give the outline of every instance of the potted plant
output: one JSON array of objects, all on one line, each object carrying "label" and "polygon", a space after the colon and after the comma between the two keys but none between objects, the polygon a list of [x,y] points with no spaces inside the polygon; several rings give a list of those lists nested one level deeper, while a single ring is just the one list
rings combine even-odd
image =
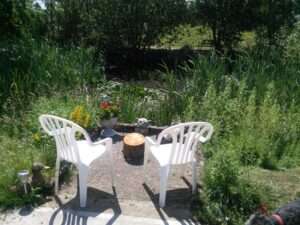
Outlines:
[{"label": "potted plant", "polygon": [[120,112],[120,109],[118,104],[110,101],[102,101],[99,106],[100,110],[99,111],[99,116],[100,124],[104,129],[106,128],[111,129],[116,125],[118,120],[118,116]]}]

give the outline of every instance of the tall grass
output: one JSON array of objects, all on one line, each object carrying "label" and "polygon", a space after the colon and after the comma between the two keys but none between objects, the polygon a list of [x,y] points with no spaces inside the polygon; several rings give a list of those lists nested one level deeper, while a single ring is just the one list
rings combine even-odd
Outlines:
[{"label": "tall grass", "polygon": [[172,106],[169,107],[174,120],[179,118],[183,121],[202,120],[211,122],[215,129],[213,138],[206,148],[204,154],[207,160],[207,165],[205,170],[203,202],[199,214],[202,220],[210,224],[244,224],[245,219],[258,208],[259,204],[268,202],[268,194],[255,184],[241,178],[240,168],[259,167],[267,169],[278,169],[296,167],[300,167],[300,88],[298,79],[299,67],[299,61],[284,57],[276,52],[267,53],[263,51],[241,56],[234,62],[231,73],[226,73],[226,61],[220,58],[200,58],[192,62],[193,67],[182,72],[185,78],[178,81],[182,85],[174,90],[171,85],[171,92],[179,92],[179,102],[184,105],[184,109],[174,110]]},{"label": "tall grass", "polygon": [[13,101],[13,105],[22,107],[27,105],[33,96],[47,95],[55,91],[67,91],[75,87],[86,88],[101,81],[104,77],[103,72],[103,62],[95,62],[93,58],[94,54],[93,49],[85,49],[78,47],[66,50],[62,48],[57,47],[46,42],[40,42],[30,39],[21,39],[23,40],[2,41],[0,44],[0,80],[1,94],[0,98],[1,110],[5,110],[6,103]]},{"label": "tall grass", "polygon": [[277,169],[283,167],[294,167],[300,165],[300,157],[299,153],[300,145],[300,88],[297,74],[300,68],[299,61],[281,56],[280,51],[271,50],[267,51],[261,50],[251,52],[246,55],[240,55],[232,64],[232,72],[227,74],[227,60],[213,55],[209,57],[201,57],[190,62],[189,66],[179,69],[176,73],[168,71],[162,74],[160,89],[153,90],[134,85],[121,85],[116,89],[112,89],[110,94],[118,97],[121,104],[121,111],[120,120],[126,122],[133,122],[139,117],[146,117],[152,120],[154,124],[165,125],[182,121],[200,120],[209,121],[214,125],[215,131],[211,146],[206,152],[207,158],[217,151],[232,151],[238,161],[245,166],[258,166],[268,169]]}]

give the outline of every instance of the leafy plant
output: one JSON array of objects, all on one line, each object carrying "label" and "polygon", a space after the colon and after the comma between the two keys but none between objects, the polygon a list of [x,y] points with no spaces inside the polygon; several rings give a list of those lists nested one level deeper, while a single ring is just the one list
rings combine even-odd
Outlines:
[{"label": "leafy plant", "polygon": [[71,120],[83,127],[86,128],[90,127],[91,123],[91,117],[90,115],[83,106],[76,106],[72,112],[71,111],[70,118]]},{"label": "leafy plant", "polygon": [[120,112],[120,109],[118,104],[110,101],[102,101],[99,106],[99,119],[102,120],[108,120],[115,117],[119,117],[118,116]]},{"label": "leafy plant", "polygon": [[239,162],[235,159],[230,151],[220,151],[211,159],[205,168],[205,172],[204,185],[205,183],[204,191],[202,199],[202,209],[203,215],[199,215],[201,219],[209,224],[223,224],[221,225],[230,224],[243,224],[247,215],[253,212],[260,205],[263,200],[260,194],[260,189],[256,186],[241,178],[241,172]]}]

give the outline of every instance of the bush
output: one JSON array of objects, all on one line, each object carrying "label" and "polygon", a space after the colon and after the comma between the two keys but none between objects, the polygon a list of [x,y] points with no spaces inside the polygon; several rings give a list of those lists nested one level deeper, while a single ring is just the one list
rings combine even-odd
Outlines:
[{"label": "bush", "polygon": [[241,178],[241,172],[238,160],[233,157],[233,153],[224,149],[226,151],[220,151],[211,159],[205,167],[204,190],[199,197],[203,196],[202,201],[201,211],[199,214],[201,220],[208,224],[243,224],[247,216],[255,210],[261,203],[260,189],[246,180]]},{"label": "bush", "polygon": [[91,121],[91,117],[90,115],[83,106],[76,106],[72,112],[71,112],[69,117],[70,119],[71,120],[79,125],[84,128],[88,128],[90,125]]},{"label": "bush", "polygon": [[295,24],[295,27],[291,33],[287,38],[286,45],[286,52],[285,52],[288,59],[289,60],[299,60],[300,58],[300,41],[299,43],[300,35],[300,22],[299,22]]},{"label": "bush", "polygon": [[115,0],[103,0],[92,2],[81,3],[74,1],[61,1],[55,7],[55,13],[59,19],[57,24],[59,39],[68,45],[70,41],[77,44],[82,43],[93,46],[98,46],[100,51],[123,48],[136,49],[142,49],[156,44],[160,35],[172,30],[174,26],[184,21],[187,14],[187,8],[186,1],[182,0],[151,0],[137,1]]},{"label": "bush", "polygon": [[39,160],[43,153],[39,149],[35,147],[32,140],[23,138],[14,138],[1,134],[0,141],[1,144],[0,149],[0,156],[3,160],[0,164],[0,168],[2,172],[0,176],[0,203],[1,207],[5,207],[20,206],[27,202],[30,199],[23,198],[23,196],[19,194],[14,187],[18,184],[17,172],[24,169],[30,170],[33,160]]}]

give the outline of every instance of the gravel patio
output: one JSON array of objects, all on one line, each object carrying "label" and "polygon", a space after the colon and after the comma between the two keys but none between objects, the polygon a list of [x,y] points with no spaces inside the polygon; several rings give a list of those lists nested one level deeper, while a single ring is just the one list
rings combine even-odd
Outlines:
[{"label": "gravel patio", "polygon": [[[93,161],[88,180],[88,197],[86,210],[92,211],[100,207],[105,202],[110,202],[126,200],[133,201],[150,201],[158,208],[159,186],[159,166],[155,159],[151,156],[149,158],[149,162],[147,166],[147,180],[144,184],[143,160],[139,163],[128,163],[125,159],[122,151],[123,147],[123,143],[121,137],[116,141],[115,139],[113,146],[113,150],[114,170],[116,179],[115,182],[115,188],[113,191],[111,184],[109,153],[94,162]],[[191,202],[193,198],[191,191],[191,165],[184,166],[172,166],[168,182],[167,203],[166,208],[171,207],[190,208]],[[77,195],[77,187],[76,170],[75,174],[69,183],[64,185],[60,188],[59,197],[62,205],[66,204],[76,208],[79,207],[79,199]],[[199,165],[202,166],[202,160],[200,159]],[[202,186],[198,182],[198,189]],[[197,171],[201,171],[200,167]]]}]

